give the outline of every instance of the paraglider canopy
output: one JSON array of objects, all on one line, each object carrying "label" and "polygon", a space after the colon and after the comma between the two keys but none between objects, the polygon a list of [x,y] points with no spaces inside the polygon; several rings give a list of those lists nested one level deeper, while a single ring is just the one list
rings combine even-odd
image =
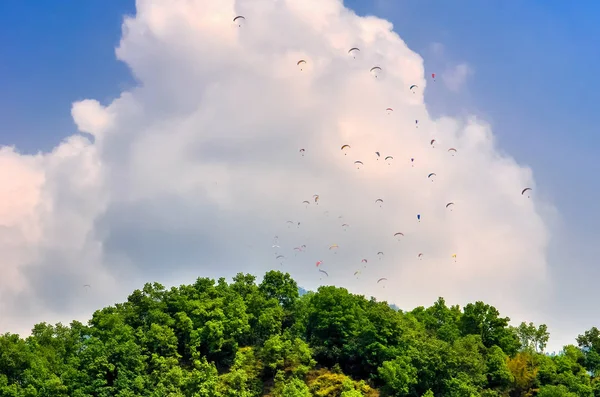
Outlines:
[{"label": "paraglider canopy", "polygon": [[238,15],[240,16],[236,16],[233,20],[234,23],[237,23],[238,27],[242,27],[245,23],[246,20],[244,16]]},{"label": "paraglider canopy", "polygon": [[[525,192],[532,191],[532,189],[528,187],[527,187],[523,189],[521,193],[523,196]],[[528,193],[528,198],[530,198],[530,196]]]},{"label": "paraglider canopy", "polygon": [[378,66],[377,66],[370,68],[370,73],[376,78],[378,78],[381,73],[382,69]]}]

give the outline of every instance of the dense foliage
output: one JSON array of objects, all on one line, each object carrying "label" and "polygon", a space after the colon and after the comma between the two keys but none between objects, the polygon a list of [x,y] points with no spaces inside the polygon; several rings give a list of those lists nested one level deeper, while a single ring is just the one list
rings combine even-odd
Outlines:
[{"label": "dense foliage", "polygon": [[97,311],[87,326],[75,321],[70,326],[37,324],[28,338],[7,334],[0,337],[0,396],[80,397],[87,396],[152,396],[237,397],[266,396],[293,397],[426,396],[473,397],[512,396],[573,397],[600,396],[600,332],[595,327],[577,338],[578,346],[566,346],[560,354],[551,356],[542,353],[549,337],[546,327],[523,323],[518,327],[508,326],[509,319],[501,316],[494,307],[478,302],[466,305],[462,310],[457,306],[448,307],[441,297],[429,308],[418,307],[411,312],[396,311],[385,303],[351,294],[346,289],[329,286],[300,295],[297,283],[287,274],[271,271],[258,286],[253,275],[238,274],[231,283],[200,278],[194,284],[168,290],[159,284],[148,284],[132,293],[126,302]]}]

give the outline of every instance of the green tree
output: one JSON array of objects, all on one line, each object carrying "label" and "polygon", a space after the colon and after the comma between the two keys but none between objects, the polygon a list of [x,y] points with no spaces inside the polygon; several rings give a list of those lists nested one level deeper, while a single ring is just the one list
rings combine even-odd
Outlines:
[{"label": "green tree", "polygon": [[489,348],[494,345],[498,346],[506,353],[511,356],[515,354],[519,348],[520,342],[514,329],[508,326],[510,319],[507,317],[501,317],[497,309],[480,301],[473,304],[471,303],[465,306],[461,320],[461,328],[463,335],[473,334],[480,335],[485,346]]}]

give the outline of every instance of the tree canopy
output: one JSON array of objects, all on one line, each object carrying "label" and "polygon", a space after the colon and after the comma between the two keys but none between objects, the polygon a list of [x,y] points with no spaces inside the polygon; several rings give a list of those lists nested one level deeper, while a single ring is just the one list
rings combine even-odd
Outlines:
[{"label": "tree canopy", "polygon": [[429,307],[419,307],[406,313],[391,305],[351,293],[342,287],[322,286],[315,292],[302,290],[287,272],[269,271],[258,285],[254,275],[239,273],[230,284],[223,279],[198,278],[194,284],[167,289],[159,283],[148,284],[132,293],[125,302],[96,311],[86,326],[78,321],[66,325],[38,323],[26,339],[10,333],[0,336],[0,397],[131,397],[135,396],[204,397],[311,397],[409,396],[414,397],[529,397],[600,397],[600,331],[594,327],[577,337],[577,345],[568,345],[557,356],[543,353],[549,338],[547,326],[523,323],[514,328],[494,307],[482,302],[469,303],[463,308],[448,305],[441,297]]}]

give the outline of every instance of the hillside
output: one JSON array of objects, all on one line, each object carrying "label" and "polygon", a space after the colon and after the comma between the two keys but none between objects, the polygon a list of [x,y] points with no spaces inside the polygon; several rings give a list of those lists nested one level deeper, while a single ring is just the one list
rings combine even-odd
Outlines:
[{"label": "hillside", "polygon": [[70,326],[38,324],[26,340],[10,334],[0,336],[0,396],[80,396],[157,396],[232,397],[270,396],[274,397],[443,396],[469,397],[516,396],[564,397],[600,396],[600,384],[594,376],[600,367],[600,334],[595,327],[578,337],[579,347],[567,345],[560,354],[552,357],[542,353],[549,336],[544,325],[523,324],[515,328],[493,307],[481,302],[449,308],[441,297],[429,308],[418,307],[410,312],[396,311],[386,303],[351,294],[346,289],[330,286],[300,295],[296,282],[287,274],[271,270],[260,284],[250,274],[239,274],[230,282],[200,278],[193,284],[167,290],[156,282],[132,293],[126,302],[96,311],[87,326],[74,321]]}]

